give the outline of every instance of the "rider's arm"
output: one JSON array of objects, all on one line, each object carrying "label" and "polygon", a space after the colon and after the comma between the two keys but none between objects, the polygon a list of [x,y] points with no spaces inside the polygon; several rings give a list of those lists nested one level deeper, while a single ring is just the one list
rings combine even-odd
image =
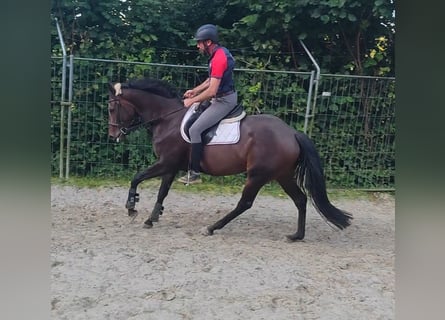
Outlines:
[{"label": "rider's arm", "polygon": [[214,98],[217,93],[220,84],[222,79],[220,78],[211,77],[207,88],[199,94],[192,99],[196,101],[194,102],[199,102],[213,98]]},{"label": "rider's arm", "polygon": [[199,94],[204,90],[208,88],[210,83],[210,78],[207,78],[206,80],[199,85],[192,89],[188,90],[184,93],[184,97],[187,98],[191,98]]},{"label": "rider's arm", "polygon": [[211,77],[210,79],[209,86],[203,91],[199,94],[190,98],[188,98],[184,99],[184,106],[186,107],[190,107],[193,103],[197,102],[201,102],[212,98],[215,97],[222,79],[218,78]]},{"label": "rider's arm", "polygon": [[196,87],[194,88],[195,92],[200,93],[204,90],[208,88],[210,84],[210,78],[207,78],[205,81]]}]

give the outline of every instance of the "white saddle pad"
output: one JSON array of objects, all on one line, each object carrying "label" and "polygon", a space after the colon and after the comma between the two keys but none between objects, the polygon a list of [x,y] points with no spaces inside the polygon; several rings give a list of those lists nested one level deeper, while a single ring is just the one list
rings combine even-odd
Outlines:
[{"label": "white saddle pad", "polygon": [[[240,120],[247,114],[243,111],[241,115],[235,118],[225,119],[220,122],[218,126],[214,137],[210,141],[207,145],[226,144],[233,144],[238,142],[240,138]],[[184,131],[185,124],[190,117],[195,111],[199,104],[200,103],[194,103],[189,109],[184,116],[183,120],[182,120],[180,129],[181,135],[184,140],[189,143],[191,142]]]}]

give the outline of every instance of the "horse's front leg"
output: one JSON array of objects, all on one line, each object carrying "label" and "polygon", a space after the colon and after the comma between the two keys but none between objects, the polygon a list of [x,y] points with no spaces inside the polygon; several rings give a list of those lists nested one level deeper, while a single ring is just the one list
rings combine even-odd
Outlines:
[{"label": "horse's front leg", "polygon": [[145,170],[136,174],[132,180],[129,191],[127,201],[125,206],[128,210],[128,215],[134,217],[136,216],[137,212],[135,209],[136,202],[140,201],[139,200],[139,195],[137,192],[137,188],[140,183],[145,180],[167,174],[167,170],[165,164],[164,166],[161,162],[157,162]]},{"label": "horse's front leg", "polygon": [[133,187],[135,188],[130,188],[126,204],[125,206],[128,210],[128,215],[133,218],[137,216],[137,210],[135,210],[136,201],[137,203],[139,200],[139,193],[137,193],[136,188],[138,187]]},{"label": "horse's front leg", "polygon": [[163,202],[166,197],[167,196],[176,174],[176,172],[174,173],[169,173],[162,176],[162,180],[161,185],[158,192],[157,199],[157,200],[149,218],[144,222],[144,227],[149,228],[153,227],[153,222],[157,222],[159,220],[159,216],[162,215],[164,207],[163,206]]}]

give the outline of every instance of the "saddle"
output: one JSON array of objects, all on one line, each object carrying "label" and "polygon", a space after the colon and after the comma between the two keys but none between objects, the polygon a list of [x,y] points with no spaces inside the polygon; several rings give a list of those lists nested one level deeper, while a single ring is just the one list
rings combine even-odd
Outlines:
[{"label": "saddle", "polygon": [[[220,122],[202,132],[202,144],[225,144],[236,143],[239,139],[239,126],[240,122],[246,115],[243,107],[241,103],[238,103]],[[185,115],[181,125],[181,133],[184,139],[188,142],[190,142],[189,130],[192,125],[206,109],[210,106],[211,102],[209,101],[204,101],[199,104],[192,105]],[[213,139],[219,137],[217,141]]]}]

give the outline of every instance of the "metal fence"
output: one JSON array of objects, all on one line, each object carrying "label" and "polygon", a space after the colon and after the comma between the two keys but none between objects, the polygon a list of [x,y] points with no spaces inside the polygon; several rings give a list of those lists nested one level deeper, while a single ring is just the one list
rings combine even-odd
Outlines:
[{"label": "metal fence", "polygon": [[[328,186],[338,188],[394,189],[395,160],[395,111],[394,78],[381,78],[315,74],[315,72],[293,72],[235,69],[235,77],[239,96],[248,114],[267,113],[276,115],[298,130],[307,132],[315,143],[323,160]],[[107,138],[108,116],[107,112],[108,82],[123,82],[133,78],[148,77],[167,80],[182,92],[202,82],[207,76],[207,67],[157,64],[135,62],[79,58],[70,56],[69,61],[56,57],[52,57],[51,108],[51,126],[52,174],[67,178],[71,175],[80,176],[111,176],[132,175],[155,161],[150,142],[150,137],[143,131],[132,133],[126,142],[117,144]]]}]

